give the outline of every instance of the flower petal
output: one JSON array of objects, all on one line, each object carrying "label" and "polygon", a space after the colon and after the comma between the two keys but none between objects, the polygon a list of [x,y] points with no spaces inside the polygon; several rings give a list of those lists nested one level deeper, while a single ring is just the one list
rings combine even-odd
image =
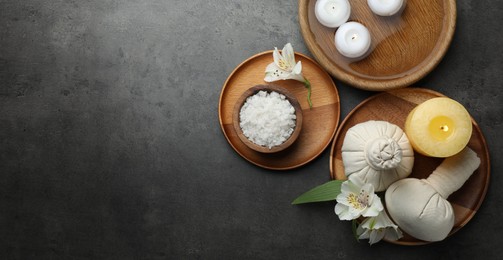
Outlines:
[{"label": "flower petal", "polygon": [[280,78],[276,76],[277,75],[269,72],[266,72],[265,76],[264,81],[269,82],[273,82],[279,80],[280,80]]},{"label": "flower petal", "polygon": [[369,204],[373,204],[372,203],[373,196],[370,195],[374,195],[374,186],[372,185],[373,184],[368,183],[364,184],[361,188],[361,189],[364,193],[369,195]]},{"label": "flower petal", "polygon": [[347,203],[347,197],[349,193],[341,191],[342,192],[338,194],[336,198],[336,200],[339,204],[340,203],[347,205],[348,201]]},{"label": "flower petal", "polygon": [[[355,195],[355,193],[350,191],[343,191],[341,188],[341,193],[338,194],[336,198],[336,200],[337,202],[346,206],[350,208],[352,208],[352,204],[348,199],[351,195],[351,194]],[[343,184],[344,186],[344,183]]]},{"label": "flower petal", "polygon": [[293,75],[294,74],[301,74],[302,70],[302,66],[301,61],[300,61],[296,63],[292,70]]},{"label": "flower petal", "polygon": [[364,228],[364,226],[365,220],[364,222],[360,224],[357,228],[356,233],[359,239],[368,239],[370,234],[370,230],[368,228]]},{"label": "flower petal", "polygon": [[344,205],[340,203],[337,203],[334,210],[337,215],[338,215],[340,220],[345,220],[348,212],[349,207]]},{"label": "flower petal", "polygon": [[403,234],[400,229],[396,228],[395,228],[390,227],[386,228],[385,236],[384,237],[388,240],[395,241],[403,237]]},{"label": "flower petal", "polygon": [[384,210],[377,216],[376,221],[378,223],[375,228],[382,228],[389,227],[398,228],[398,226],[393,223],[387,214]]},{"label": "flower petal", "polygon": [[359,239],[364,239],[368,238],[371,245],[379,241],[384,238],[391,240],[396,240],[400,239],[403,235],[396,225],[390,219],[385,211],[382,211],[378,216],[374,217],[367,218],[358,226],[357,230],[357,234],[359,237]]},{"label": "flower petal", "polygon": [[275,71],[280,70],[280,69],[274,62],[269,64],[266,67],[265,71],[266,73],[271,72],[277,72]]},{"label": "flower petal", "polygon": [[337,203],[334,210],[335,212],[338,216],[340,220],[351,220],[356,218],[351,213],[351,207],[349,207],[340,203]]},{"label": "flower petal", "polygon": [[286,78],[282,77],[280,76],[285,74],[283,73],[279,73],[280,71],[283,72],[282,71],[274,62],[267,65],[265,72],[265,76],[264,81],[269,82],[285,79]]},{"label": "flower petal", "polygon": [[375,221],[376,223],[376,218],[367,218],[358,226],[357,230],[357,234],[359,239],[369,239],[369,242],[371,245],[378,242],[384,237],[385,233],[385,229],[377,229],[374,227]]},{"label": "flower petal", "polygon": [[[353,193],[357,194],[359,193],[361,188],[364,185],[358,185],[358,177],[352,178],[351,177],[351,176],[355,176],[351,174],[350,179],[348,180],[343,182],[341,186],[341,192],[344,193]],[[356,183],[355,181],[356,179]]]},{"label": "flower petal", "polygon": [[359,225],[363,228],[366,229],[372,229],[375,224],[376,218],[372,217],[368,218],[363,219],[365,220]]},{"label": "flower petal", "polygon": [[373,194],[372,198],[373,202],[373,203],[362,212],[362,215],[366,217],[373,217],[378,216],[381,211],[383,211],[384,208],[380,199],[377,195]]},{"label": "flower petal", "polygon": [[353,207],[349,207],[348,214],[349,215],[351,220],[354,219],[355,219],[361,216],[362,211],[361,209],[357,209]]},{"label": "flower petal", "polygon": [[284,47],[282,51],[282,55],[289,68],[291,68],[294,66],[295,62],[295,57],[292,45],[289,43],[287,43]]},{"label": "flower petal", "polygon": [[275,64],[279,67],[280,67],[280,60],[283,60],[283,58],[281,54],[279,52],[276,46],[275,49],[273,52],[273,59]]},{"label": "flower petal", "polygon": [[369,242],[371,245],[378,242],[383,238],[385,234],[385,230],[379,229],[375,230],[370,231]]},{"label": "flower petal", "polygon": [[306,81],[305,80],[305,78],[300,74],[295,74],[291,73],[287,75],[287,79],[291,79],[296,80],[302,82]]},{"label": "flower petal", "polygon": [[367,217],[375,217],[379,215],[380,211],[381,210],[377,210],[377,209],[372,207],[368,207],[367,209],[362,212],[362,216]]},{"label": "flower petal", "polygon": [[403,234],[396,224],[395,225],[384,210],[383,213],[379,215],[382,216],[383,222],[385,222],[387,227],[386,230],[385,234],[385,238],[389,240],[397,240],[404,236],[403,235]]}]

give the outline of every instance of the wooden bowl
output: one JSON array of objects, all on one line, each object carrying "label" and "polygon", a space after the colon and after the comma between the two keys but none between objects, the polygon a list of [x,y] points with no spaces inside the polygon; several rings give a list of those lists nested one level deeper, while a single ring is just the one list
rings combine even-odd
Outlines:
[{"label": "wooden bowl", "polygon": [[[234,107],[233,114],[233,125],[236,132],[239,138],[245,145],[254,150],[258,152],[265,153],[273,153],[278,152],[284,150],[294,143],[298,137],[302,128],[302,110],[299,103],[294,95],[284,88],[274,85],[255,85],[243,93],[239,98],[236,103]],[[245,102],[247,98],[259,92],[259,91],[276,92],[285,96],[286,98],[295,109],[296,120],[296,124],[293,132],[287,140],[281,144],[273,147],[269,148],[265,146],[258,145],[249,140],[244,134],[240,126],[240,121],[239,116],[241,108]]]},{"label": "wooden bowl", "polygon": [[359,60],[349,59],[341,55],[337,50],[334,43],[334,37],[336,29],[326,27],[319,23],[314,12],[315,0],[298,0],[300,30],[308,48],[316,59],[331,75],[348,84],[361,89],[376,91],[389,90],[409,86],[421,79],[433,70],[445,55],[454,35],[456,20],[456,0],[421,0],[407,1],[402,11],[392,16],[386,17],[378,16],[371,11],[366,0],[351,0],[351,12],[349,20],[359,22],[367,27],[371,35],[371,51],[366,58]]}]

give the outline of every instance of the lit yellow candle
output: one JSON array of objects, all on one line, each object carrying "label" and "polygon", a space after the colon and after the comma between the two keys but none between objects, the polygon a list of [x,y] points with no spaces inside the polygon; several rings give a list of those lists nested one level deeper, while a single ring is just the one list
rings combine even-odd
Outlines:
[{"label": "lit yellow candle", "polygon": [[471,118],[467,110],[459,103],[449,98],[443,97],[434,98],[424,102],[413,109],[409,114],[406,120],[405,127],[405,131],[414,150],[424,155],[435,157],[448,157],[456,154],[462,150],[468,143],[471,137],[472,131],[472,123]]}]

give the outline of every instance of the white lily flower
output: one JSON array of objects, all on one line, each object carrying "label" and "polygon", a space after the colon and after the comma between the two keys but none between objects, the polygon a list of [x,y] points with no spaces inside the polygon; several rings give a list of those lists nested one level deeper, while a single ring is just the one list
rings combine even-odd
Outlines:
[{"label": "white lily flower", "polygon": [[385,238],[392,241],[395,241],[401,238],[403,235],[401,231],[398,226],[393,223],[385,211],[382,211],[378,216],[365,219],[357,228],[356,233],[359,239],[369,239],[369,242],[371,245],[378,242],[382,239]]},{"label": "white lily flower", "polygon": [[264,81],[269,82],[273,82],[279,80],[286,80],[291,79],[299,81],[303,83],[308,90],[308,100],[310,107],[312,107],[311,98],[310,100],[311,92],[311,88],[310,83],[302,74],[302,65],[300,60],[296,64],[295,58],[295,54],[292,45],[289,43],[287,43],[282,50],[281,54],[276,47],[273,53],[273,62],[268,65],[265,70],[265,76]]},{"label": "white lily flower", "polygon": [[264,80],[267,82],[271,82],[279,80],[283,80],[292,79],[304,82],[305,80],[302,74],[302,67],[301,60],[296,64],[295,57],[292,45],[289,43],[287,43],[280,54],[276,46],[273,55],[274,62],[270,64],[266,67],[266,72]]},{"label": "white lily flower", "polygon": [[384,208],[380,199],[374,192],[374,188],[372,184],[363,182],[360,178],[354,175],[350,175],[348,180],[342,183],[341,188],[341,193],[336,197],[337,203],[335,207],[335,212],[339,217],[340,220],[352,220],[361,216],[368,217],[374,217],[379,215],[379,214]]}]

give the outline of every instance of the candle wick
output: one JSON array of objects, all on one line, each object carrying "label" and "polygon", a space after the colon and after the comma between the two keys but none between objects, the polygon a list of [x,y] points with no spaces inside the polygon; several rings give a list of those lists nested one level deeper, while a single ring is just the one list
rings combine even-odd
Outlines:
[{"label": "candle wick", "polygon": [[440,129],[445,132],[449,131],[449,127],[446,125],[442,126],[441,125]]},{"label": "candle wick", "polygon": [[357,34],[353,34],[352,36],[352,40],[354,40],[359,37],[358,36]]}]

